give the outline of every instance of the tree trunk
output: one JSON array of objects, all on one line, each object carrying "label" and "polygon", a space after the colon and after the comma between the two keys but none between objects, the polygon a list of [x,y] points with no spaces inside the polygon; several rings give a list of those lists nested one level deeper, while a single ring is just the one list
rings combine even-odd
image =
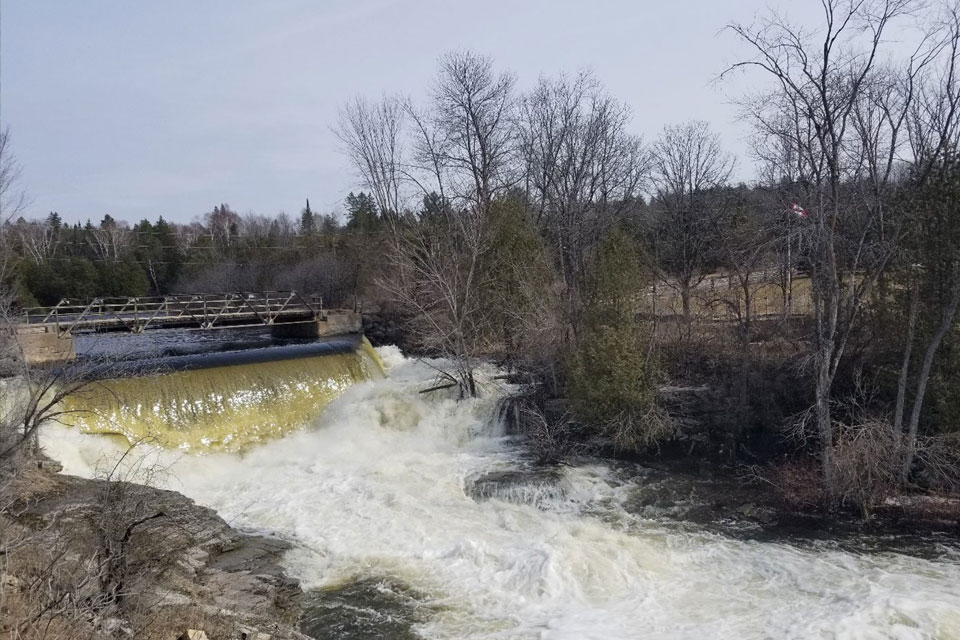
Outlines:
[{"label": "tree trunk", "polygon": [[788,235],[787,240],[787,248],[782,287],[783,296],[782,307],[783,318],[785,322],[792,314],[793,285],[792,270],[793,272],[792,259],[792,240]]},{"label": "tree trunk", "polygon": [[927,347],[918,377],[916,390],[906,438],[904,454],[901,470],[901,481],[906,483],[916,455],[916,443],[919,422],[922,406],[930,375],[934,358],[943,340],[953,323],[960,300],[960,280],[953,287],[950,300],[943,312],[940,324]]},{"label": "tree trunk", "polygon": [[836,493],[834,481],[834,451],[832,418],[830,404],[832,380],[830,374],[830,362],[829,351],[821,349],[817,365],[818,371],[815,400],[817,425],[821,444],[821,462],[822,480],[828,499],[832,500]]},{"label": "tree trunk", "polygon": [[895,434],[900,434],[902,429],[909,372],[917,317],[919,305],[919,280],[915,280],[912,286],[904,351],[899,378],[893,425]]},{"label": "tree trunk", "polygon": [[738,448],[742,442],[744,429],[750,417],[749,398],[748,399],[749,375],[751,370],[750,345],[752,337],[752,301],[749,278],[749,274],[741,282],[744,298],[744,304],[740,334],[740,356],[741,360],[738,384],[738,393],[737,421],[734,427],[731,459],[736,461]]}]

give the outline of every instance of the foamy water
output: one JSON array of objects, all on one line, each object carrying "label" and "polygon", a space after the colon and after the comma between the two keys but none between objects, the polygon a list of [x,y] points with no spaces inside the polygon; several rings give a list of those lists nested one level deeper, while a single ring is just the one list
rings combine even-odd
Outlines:
[{"label": "foamy water", "polygon": [[[356,385],[332,403],[314,427],[260,446],[244,455],[212,454],[199,457],[165,452],[155,454],[170,471],[167,485],[218,511],[231,524],[249,530],[275,533],[297,544],[283,561],[307,589],[386,577],[411,587],[424,611],[415,630],[424,638],[570,639],[785,638],[934,639],[960,638],[960,563],[954,555],[931,561],[892,553],[860,555],[835,549],[737,540],[707,533],[685,532],[627,512],[623,507],[632,486],[601,464],[563,469],[563,489],[518,487],[516,500],[504,495],[477,501],[466,491],[471,480],[486,473],[514,469],[520,463],[516,445],[502,436],[494,419],[498,392],[492,384],[482,399],[459,402],[452,397],[416,393],[431,384],[435,371],[388,348],[379,350],[390,377]],[[104,458],[117,453],[104,438],[51,427],[43,442],[69,473],[91,476]]]}]

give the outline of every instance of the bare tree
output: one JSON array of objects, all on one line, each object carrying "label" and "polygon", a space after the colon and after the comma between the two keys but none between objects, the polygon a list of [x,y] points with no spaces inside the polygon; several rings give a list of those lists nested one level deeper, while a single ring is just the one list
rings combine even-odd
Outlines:
[{"label": "bare tree", "polygon": [[400,100],[394,97],[385,97],[374,103],[358,97],[340,108],[339,123],[336,133],[343,144],[347,155],[361,178],[364,185],[374,197],[381,216],[394,225],[398,222],[402,209],[401,185],[403,181],[404,147],[404,106]]},{"label": "bare tree", "polygon": [[515,129],[513,125],[514,91],[515,78],[509,73],[495,73],[491,59],[466,51],[447,54],[441,58],[438,77],[433,88],[428,122],[433,131],[420,131],[418,146],[421,156],[428,156],[431,165],[440,167],[443,193],[457,206],[466,204],[484,217],[493,198],[517,179],[511,172],[515,155]]},{"label": "bare tree", "polygon": [[[884,94],[885,78],[896,71],[880,68],[888,30],[915,6],[910,0],[823,0],[824,28],[815,36],[789,24],[776,15],[754,26],[732,25],[731,30],[754,51],[754,57],[732,67],[761,70],[777,87],[755,104],[751,114],[758,127],[766,130],[789,114],[796,120],[776,133],[794,151],[800,176],[806,187],[804,206],[811,216],[810,232],[815,329],[816,419],[820,436],[822,476],[828,494],[835,494],[834,433],[831,404],[833,382],[859,313],[892,255],[900,232],[885,228],[883,207],[874,196],[892,187],[902,112],[910,109],[913,93],[897,96],[871,112],[882,114],[880,126],[874,126],[860,111]],[[915,60],[928,58],[918,52],[906,67],[915,70]],[[868,189],[860,188],[867,177]]]},{"label": "bare tree", "polygon": [[[956,155],[960,141],[960,84],[957,77],[957,64],[960,59],[960,5],[955,3],[944,7],[939,24],[939,55],[916,82],[916,98],[910,106],[907,123],[914,163],[914,179],[921,195],[925,189],[931,190],[916,204],[921,215],[909,226],[913,236],[908,238],[904,274],[910,290],[907,324],[893,420],[894,430],[900,435],[906,410],[911,364],[921,303],[921,288],[923,279],[935,279],[940,290],[939,320],[924,346],[922,363],[913,382],[912,405],[903,438],[902,457],[899,475],[900,482],[907,482],[918,452],[919,425],[923,404],[935,357],[945,337],[954,325],[960,302],[960,249],[953,240],[955,196],[953,186],[958,169]],[[938,222],[935,230],[925,217]]]},{"label": "bare tree", "polygon": [[409,275],[405,279],[386,279],[384,285],[400,308],[409,314],[414,336],[427,351],[448,357],[452,364],[453,374],[441,372],[441,377],[451,384],[442,386],[459,386],[462,395],[476,395],[478,391],[473,373],[479,358],[489,347],[489,311],[482,302],[481,260],[489,250],[489,238],[481,218],[474,213],[450,211],[446,208],[404,227],[402,251],[393,257],[396,269]]},{"label": "bare tree", "polygon": [[944,5],[930,38],[935,44],[931,51],[937,55],[931,56],[912,85],[914,96],[908,107],[906,125],[912,157],[921,167],[921,174],[933,170],[941,157],[960,148],[960,83],[958,79],[958,61],[960,57],[960,5],[954,2]]},{"label": "bare tree", "polygon": [[23,211],[29,202],[26,192],[21,188],[22,168],[12,151],[10,131],[7,127],[0,130],[0,235],[2,235],[4,226]]},{"label": "bare tree", "polygon": [[44,264],[55,257],[59,246],[60,230],[45,222],[35,221],[27,222],[21,221],[13,226],[18,242],[24,254],[35,264]]},{"label": "bare tree", "polygon": [[119,262],[133,240],[133,233],[125,222],[118,222],[110,220],[102,223],[99,227],[88,232],[87,242],[97,259],[106,262]]},{"label": "bare tree", "polygon": [[519,117],[520,145],[526,190],[536,210],[538,223],[552,243],[558,257],[567,305],[565,314],[568,329],[576,331],[588,256],[610,225],[631,208],[648,175],[649,156],[640,138],[629,133],[630,111],[626,106],[609,96],[591,74],[584,73],[572,78],[541,79],[537,87],[521,101]]},{"label": "bare tree", "polygon": [[656,190],[654,208],[656,235],[662,246],[661,266],[675,281],[681,296],[683,318],[689,322],[691,315],[691,293],[706,275],[704,268],[715,255],[715,239],[712,232],[711,215],[714,204],[710,192],[726,185],[734,166],[734,158],[723,150],[718,136],[711,132],[706,122],[699,121],[665,128],[653,148],[653,169],[652,180]]},{"label": "bare tree", "polygon": [[[412,160],[402,171],[422,191],[426,208],[420,218],[402,224],[397,235],[397,251],[391,257],[393,268],[382,284],[398,304],[410,314],[415,334],[427,349],[450,358],[455,372],[446,376],[466,394],[477,393],[473,372],[479,354],[487,350],[491,342],[490,314],[484,303],[481,263],[490,248],[491,202],[512,183],[515,142],[513,76],[495,73],[491,59],[467,52],[444,55],[429,105],[421,110],[406,102],[404,109],[412,124]],[[387,152],[391,164],[398,157]]]}]

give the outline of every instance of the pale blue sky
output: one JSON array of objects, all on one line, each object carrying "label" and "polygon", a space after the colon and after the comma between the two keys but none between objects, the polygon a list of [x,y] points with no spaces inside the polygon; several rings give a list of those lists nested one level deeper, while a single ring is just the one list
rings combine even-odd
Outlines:
[{"label": "pale blue sky", "polygon": [[[720,30],[729,20],[749,21],[769,4],[763,0],[650,2],[637,0],[546,1],[372,0],[3,0],[0,33],[0,119],[11,128],[14,151],[24,167],[24,184],[33,200],[29,213],[40,216],[57,209],[67,220],[99,219],[106,213],[132,222],[159,215],[184,223],[224,201],[240,212],[297,214],[307,196],[320,211],[340,210],[344,196],[359,186],[331,131],[339,104],[355,95],[401,92],[420,98],[434,76],[437,57],[452,49],[471,49],[494,57],[500,67],[515,71],[522,87],[531,86],[539,75],[590,68],[613,94],[633,107],[635,131],[652,139],[663,125],[691,119],[710,120],[732,151],[743,152],[746,134],[726,93],[736,94],[737,86],[714,86],[713,79],[735,55],[735,40]],[[792,2],[790,12],[816,16],[819,0]]]}]

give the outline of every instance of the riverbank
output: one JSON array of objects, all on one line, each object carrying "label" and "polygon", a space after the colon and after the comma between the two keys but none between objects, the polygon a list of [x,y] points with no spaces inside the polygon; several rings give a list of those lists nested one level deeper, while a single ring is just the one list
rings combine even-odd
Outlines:
[{"label": "riverbank", "polygon": [[286,576],[278,561],[291,545],[278,538],[242,533],[232,528],[211,509],[200,506],[179,493],[129,483],[87,479],[55,473],[56,465],[48,463],[43,470],[28,470],[4,484],[4,500],[0,514],[0,545],[6,552],[0,565],[3,609],[0,637],[4,636],[113,639],[126,638],[172,640],[179,637],[258,640],[277,639],[304,640],[296,628],[301,609],[301,592],[298,582]]},{"label": "riverbank", "polygon": [[[736,397],[724,385],[723,366],[713,370],[704,367],[697,377],[676,378],[656,389],[656,405],[670,423],[671,435],[650,446],[619,447],[601,430],[573,422],[570,402],[564,397],[541,398],[538,393],[547,383],[536,383],[510,399],[505,413],[512,432],[526,439],[531,458],[570,462],[583,455],[629,469],[650,486],[643,499],[651,505],[667,504],[661,515],[736,535],[752,529],[763,537],[886,536],[945,536],[960,542],[960,495],[950,483],[898,484],[871,477],[865,462],[859,483],[849,483],[844,492],[830,500],[823,493],[818,459],[812,451],[790,440],[783,428],[776,428],[785,421],[781,414],[795,406],[778,402],[775,407],[753,407],[753,418],[742,426],[737,422]],[[772,397],[780,398],[789,382],[772,374],[766,386],[777,391]],[[523,408],[533,405],[543,418],[531,420]]]},{"label": "riverbank", "polygon": [[640,515],[696,525],[704,529],[742,539],[764,541],[799,543],[829,540],[847,548],[864,551],[884,549],[923,556],[930,552],[931,542],[938,541],[960,549],[960,496],[915,493],[893,497],[878,505],[867,520],[855,509],[840,509],[827,512],[815,505],[802,506],[785,501],[781,491],[772,485],[755,469],[704,463],[692,465],[687,461],[662,458],[620,463],[625,467],[620,473],[633,476],[638,487],[629,508]]}]

